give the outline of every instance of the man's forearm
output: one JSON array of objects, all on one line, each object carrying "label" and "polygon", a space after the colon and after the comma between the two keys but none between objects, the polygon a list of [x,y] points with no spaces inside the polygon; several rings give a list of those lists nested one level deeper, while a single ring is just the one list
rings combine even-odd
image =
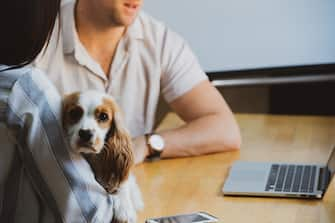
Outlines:
[{"label": "man's forearm", "polygon": [[226,118],[221,114],[215,114],[211,115],[207,115],[192,121],[184,125],[179,128],[160,132],[165,141],[165,148],[162,154],[161,153],[162,158],[193,156],[232,150],[240,148],[241,142],[240,132],[238,126],[233,119]]},{"label": "man's forearm", "polygon": [[[226,118],[221,114],[215,114],[211,115],[207,115],[192,121],[178,128],[169,130],[158,132],[164,139],[165,143],[165,147],[163,152],[161,155],[162,158],[168,158],[200,155],[225,151],[239,149],[241,144],[241,140],[239,128],[234,119]],[[145,141],[145,137],[141,136],[134,140],[134,154],[136,163],[142,162],[148,154],[148,148]]]}]

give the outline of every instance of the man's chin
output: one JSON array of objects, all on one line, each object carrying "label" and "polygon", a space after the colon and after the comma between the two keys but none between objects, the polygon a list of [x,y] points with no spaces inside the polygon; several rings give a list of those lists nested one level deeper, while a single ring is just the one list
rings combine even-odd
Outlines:
[{"label": "man's chin", "polygon": [[124,15],[115,20],[113,20],[114,25],[118,26],[127,27],[133,24],[137,16],[138,15],[132,16]]}]

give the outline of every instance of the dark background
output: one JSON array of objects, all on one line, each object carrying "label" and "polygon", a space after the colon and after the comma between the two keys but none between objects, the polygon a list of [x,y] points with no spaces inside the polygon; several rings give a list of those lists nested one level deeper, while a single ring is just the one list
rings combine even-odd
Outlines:
[{"label": "dark background", "polygon": [[[281,114],[316,115],[335,115],[335,81],[322,81],[324,82],[301,83],[279,84],[271,85],[238,86],[218,87],[218,88],[234,112],[241,113],[258,113]],[[316,75],[326,74],[335,75],[335,64],[329,64],[327,65],[320,65],[292,67],[265,69],[238,71],[215,73],[208,73],[210,80],[219,80],[245,78],[279,77]]]}]

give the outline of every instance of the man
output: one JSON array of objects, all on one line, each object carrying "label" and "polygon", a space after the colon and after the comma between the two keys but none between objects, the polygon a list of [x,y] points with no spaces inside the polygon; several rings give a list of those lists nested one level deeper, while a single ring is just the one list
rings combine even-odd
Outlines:
[{"label": "man", "polygon": [[[73,1],[63,1],[61,12],[61,29],[55,29],[47,50],[41,59],[36,61],[36,66],[45,71],[62,94],[80,90],[95,89],[112,95],[123,110],[126,123],[134,139],[135,161],[139,163],[149,156],[165,158],[198,155],[236,149],[239,149],[241,142],[239,129],[231,111],[224,100],[215,88],[211,85],[190,49],[183,39],[159,22],[140,11],[143,0],[83,0]],[[172,109],[187,123],[183,126],[176,129],[154,133],[155,115],[160,94],[161,93]]]}]

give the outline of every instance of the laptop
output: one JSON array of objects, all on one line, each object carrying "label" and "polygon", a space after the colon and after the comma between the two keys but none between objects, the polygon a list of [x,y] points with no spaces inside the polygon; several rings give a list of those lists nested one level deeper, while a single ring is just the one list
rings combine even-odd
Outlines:
[{"label": "laptop", "polygon": [[335,146],[332,151],[326,166],[309,164],[287,163],[270,163],[248,162],[238,161],[233,164],[222,189],[224,195],[241,196],[258,196],[281,197],[312,198],[322,198],[330,183],[331,179],[334,175],[335,169]]}]

